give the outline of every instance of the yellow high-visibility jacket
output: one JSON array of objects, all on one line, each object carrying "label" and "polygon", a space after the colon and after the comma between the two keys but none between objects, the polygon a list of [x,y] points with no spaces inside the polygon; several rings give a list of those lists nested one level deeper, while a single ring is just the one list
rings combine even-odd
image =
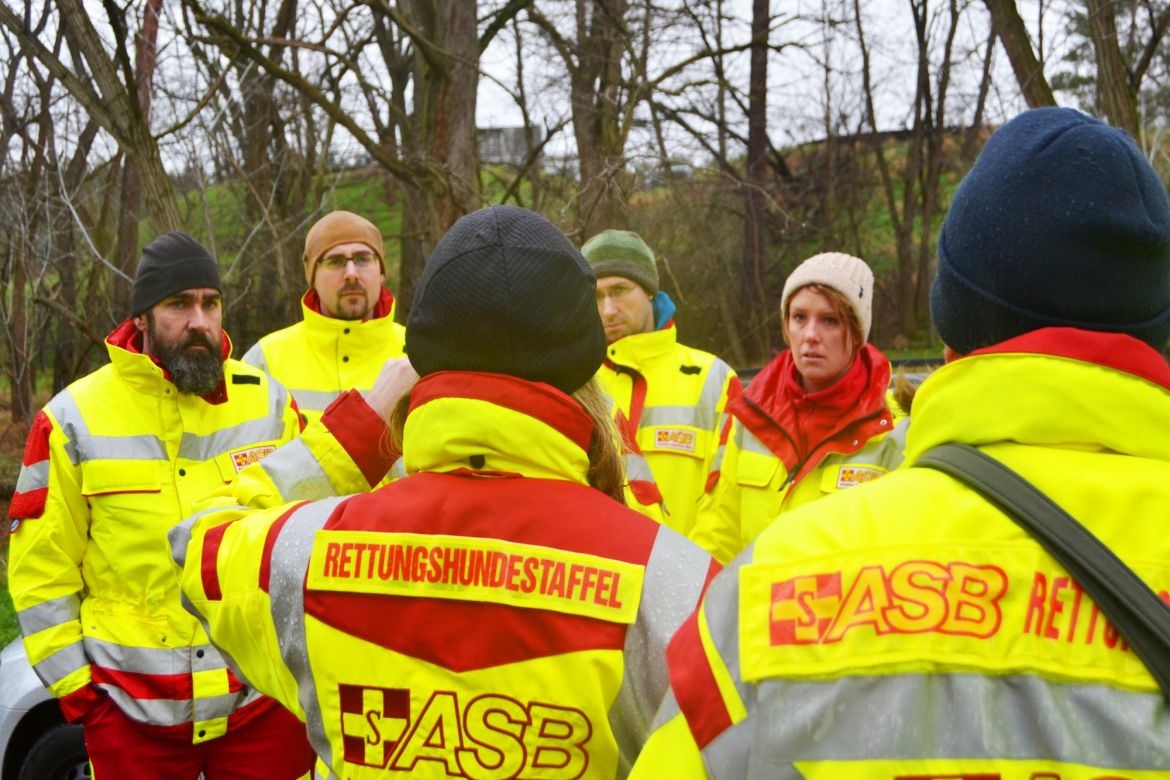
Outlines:
[{"label": "yellow high-visibility jacket", "polygon": [[791,412],[792,403],[751,397],[767,382],[769,373],[791,370],[791,352],[787,349],[757,376],[746,392],[729,405],[729,419],[707,481],[708,491],[699,502],[698,517],[688,537],[726,564],[780,515],[809,502],[882,476],[902,462],[906,431],[910,421],[888,397],[889,362],[873,345],[865,344],[855,368],[867,372],[869,384],[858,403],[842,417],[831,435],[819,443],[811,443],[806,460],[799,463],[792,442],[797,436],[798,418]]},{"label": "yellow high-visibility jacket", "polygon": [[303,473],[314,483],[313,454],[339,445],[318,434],[332,432],[352,458],[323,469],[330,481],[304,485],[320,493],[361,487],[358,463],[374,474],[395,455],[376,447],[380,420],[356,393],[347,393],[300,439],[259,465],[252,485],[246,478],[217,498],[221,505],[203,511],[172,531],[171,539],[189,602],[249,681],[304,718],[322,777],[508,777],[609,778],[625,775],[645,738],[665,688],[665,643],[695,605],[717,563],[679,535],[631,511],[586,484],[591,422],[574,400],[549,386],[494,374],[439,372],[423,378],[413,389],[403,452],[408,476],[367,494],[277,506],[270,472]]},{"label": "yellow high-visibility jacket", "polygon": [[311,289],[302,299],[303,321],[264,336],[243,355],[243,361],[266,372],[286,387],[293,396],[307,424],[316,421],[332,401],[348,388],[366,392],[372,387],[384,363],[389,359],[404,356],[405,328],[394,321],[395,302],[391,293],[383,287],[374,315],[366,321],[353,321],[331,318],[321,313],[317,293]]},{"label": "yellow high-visibility jacket", "polygon": [[180,605],[179,584],[166,541],[166,532],[188,514],[207,492],[235,481],[238,472],[299,434],[300,420],[294,403],[283,387],[258,370],[230,359],[230,341],[223,335],[224,385],[209,397],[181,394],[154,360],[141,353],[141,337],[129,319],[106,338],[111,363],[71,384],[43,407],[32,427],[10,513],[15,522],[9,564],[9,584],[31,664],[70,719],[79,719],[104,690],[127,715],[141,722],[170,728],[199,742],[222,735],[229,727],[274,704],[238,681],[198,624]]},{"label": "yellow high-visibility jacket", "polygon": [[[910,778],[1030,778],[1151,780],[1170,776],[1170,707],[1147,670],[1077,583],[1027,532],[980,495],[942,472],[904,466],[885,477],[796,510],[782,523],[771,526],[712,583],[698,612],[673,639],[669,653],[672,696],[633,774],[641,778]],[[1165,532],[1170,489],[1170,369],[1155,349],[1129,336],[1047,327],[944,365],[921,385],[905,452],[909,466],[933,446],[953,441],[973,445],[1018,472],[1095,534],[1160,595],[1170,600],[1170,535]]]},{"label": "yellow high-visibility jacket", "polygon": [[625,456],[628,481],[627,504],[686,536],[695,522],[698,503],[719,444],[719,436],[729,398],[738,394],[741,386],[733,369],[715,355],[677,343],[677,331],[672,321],[660,330],[627,336],[609,345],[606,359],[597,376],[615,403],[619,429],[637,444]]}]

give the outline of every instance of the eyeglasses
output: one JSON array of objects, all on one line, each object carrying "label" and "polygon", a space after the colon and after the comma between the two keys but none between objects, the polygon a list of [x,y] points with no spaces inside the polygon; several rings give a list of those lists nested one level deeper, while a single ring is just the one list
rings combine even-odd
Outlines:
[{"label": "eyeglasses", "polygon": [[374,254],[367,252],[360,252],[350,255],[330,255],[323,258],[319,261],[319,266],[329,271],[339,271],[344,269],[351,260],[358,270],[363,270],[372,266],[377,262],[377,258]]}]

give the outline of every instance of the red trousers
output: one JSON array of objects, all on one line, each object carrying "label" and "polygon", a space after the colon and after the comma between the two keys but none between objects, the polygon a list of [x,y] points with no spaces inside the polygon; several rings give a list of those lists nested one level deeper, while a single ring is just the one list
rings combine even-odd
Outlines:
[{"label": "red trousers", "polygon": [[231,728],[224,736],[194,745],[188,736],[179,736],[159,727],[140,723],[124,714],[111,698],[104,697],[83,719],[87,749],[95,778],[101,780],[196,780],[202,774],[205,780],[294,780],[311,772],[315,758],[302,723],[283,707],[271,702],[265,712],[259,713],[238,727]]}]

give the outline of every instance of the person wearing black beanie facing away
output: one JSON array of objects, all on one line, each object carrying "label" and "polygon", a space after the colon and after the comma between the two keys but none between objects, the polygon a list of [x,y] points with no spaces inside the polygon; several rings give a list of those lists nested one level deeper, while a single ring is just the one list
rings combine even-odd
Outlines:
[{"label": "person wearing black beanie facing away", "polygon": [[[595,303],[596,279],[581,254],[548,220],[523,208],[496,206],[465,215],[442,237],[425,266],[406,329],[407,358],[389,361],[366,399],[354,390],[341,396],[298,442],[279,450],[218,496],[217,509],[192,516],[169,535],[188,603],[248,680],[299,712],[317,752],[321,777],[625,777],[664,695],[666,643],[694,607],[717,563],[682,536],[622,505],[624,482],[615,431],[594,376],[605,354],[605,338]],[[400,453],[408,475],[371,492],[335,498],[367,489]],[[328,459],[340,449],[350,460]]]},{"label": "person wearing black beanie facing away", "polygon": [[181,605],[177,573],[166,551],[165,536],[207,492],[234,480],[238,471],[300,434],[300,418],[290,395],[262,372],[230,359],[231,343],[223,329],[219,265],[204,246],[185,233],[171,232],[144,247],[133,285],[131,313],[105,340],[111,363],[69,385],[38,413],[29,435],[17,489],[9,508],[13,524],[8,580],[31,664],[70,721],[83,723],[90,760],[97,777],[156,779],[297,778],[312,768],[312,753],[302,726],[288,710],[239,679],[196,621]]},{"label": "person wearing black beanie facing away", "polygon": [[1170,776],[1170,711],[1160,685],[1109,618],[1117,603],[1094,603],[1085,586],[1094,567],[1080,569],[1080,583],[1022,525],[954,474],[928,466],[947,442],[977,463],[984,457],[1008,467],[1077,521],[1150,588],[1142,603],[1154,614],[1165,615],[1156,594],[1170,592],[1170,436],[1170,369],[1159,353],[1170,335],[1170,201],[1154,169],[1126,133],[1069,108],[1024,111],[993,134],[955,194],[941,230],[931,307],[948,362],[924,381],[915,397],[904,466],[875,481],[796,510],[768,528],[712,582],[694,619],[675,636],[669,656],[673,709],[665,709],[631,777],[955,777],[1150,778]]}]

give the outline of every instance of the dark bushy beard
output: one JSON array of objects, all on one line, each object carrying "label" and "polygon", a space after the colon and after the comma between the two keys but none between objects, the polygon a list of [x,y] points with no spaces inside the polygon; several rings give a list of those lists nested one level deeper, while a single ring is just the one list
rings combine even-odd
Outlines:
[{"label": "dark bushy beard", "polygon": [[[147,317],[152,354],[169,373],[172,381],[181,393],[203,396],[211,393],[218,388],[224,377],[219,345],[213,345],[205,334],[194,333],[181,343],[166,342],[155,332],[154,323],[148,313]],[[203,344],[208,350],[185,351],[194,344]]]}]

